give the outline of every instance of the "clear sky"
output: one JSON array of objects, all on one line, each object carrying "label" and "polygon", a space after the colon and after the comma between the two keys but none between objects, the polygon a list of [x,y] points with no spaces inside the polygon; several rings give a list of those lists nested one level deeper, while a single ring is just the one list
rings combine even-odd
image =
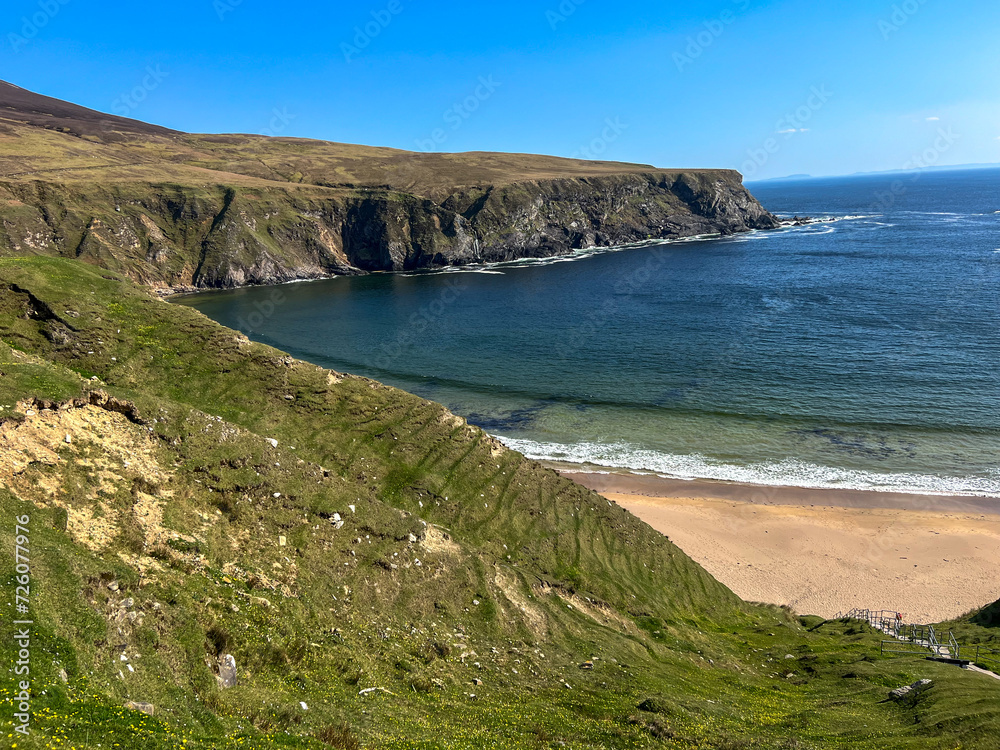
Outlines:
[{"label": "clear sky", "polygon": [[0,28],[0,78],[23,87],[92,107],[188,131],[269,133],[419,150],[531,152],[641,162],[663,167],[731,167],[753,180],[802,172],[818,175],[1000,160],[1000,4],[995,0],[688,1],[558,0],[491,2],[440,0],[271,1],[259,0],[174,0],[168,3],[71,0],[6,0]]}]

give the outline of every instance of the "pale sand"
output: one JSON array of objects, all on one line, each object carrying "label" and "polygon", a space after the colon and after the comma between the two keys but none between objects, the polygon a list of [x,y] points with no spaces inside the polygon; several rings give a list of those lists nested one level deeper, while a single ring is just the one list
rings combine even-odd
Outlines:
[{"label": "pale sand", "polygon": [[[601,492],[664,534],[744,600],[788,605],[801,614],[817,614],[828,618],[856,607],[900,611],[907,622],[941,622],[1000,599],[1000,507],[995,500],[884,495],[869,492],[837,493],[807,490],[774,492],[728,484],[659,481],[634,483],[635,477],[570,474],[572,478]],[[657,497],[640,494],[660,489],[663,495],[695,494],[699,497],[668,496]]]}]

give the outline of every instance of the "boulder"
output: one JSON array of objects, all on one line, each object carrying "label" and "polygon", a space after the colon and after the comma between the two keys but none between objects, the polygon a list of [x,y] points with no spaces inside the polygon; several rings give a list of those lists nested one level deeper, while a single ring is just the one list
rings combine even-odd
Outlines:
[{"label": "boulder", "polygon": [[893,700],[899,701],[909,698],[914,698],[918,695],[931,687],[933,683],[930,679],[922,679],[910,685],[901,687],[891,691],[888,696]]},{"label": "boulder", "polygon": [[217,678],[220,688],[225,689],[234,687],[237,683],[237,667],[235,659],[232,655],[226,654],[221,658]]}]

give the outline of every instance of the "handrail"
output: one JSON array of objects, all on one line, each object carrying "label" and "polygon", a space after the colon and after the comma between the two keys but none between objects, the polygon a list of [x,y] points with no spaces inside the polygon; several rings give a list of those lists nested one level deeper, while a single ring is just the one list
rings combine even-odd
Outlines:
[{"label": "handrail", "polygon": [[951,658],[960,658],[961,646],[956,639],[953,632],[949,630],[946,644],[942,642],[943,634],[938,634],[933,625],[904,624],[899,613],[891,610],[876,611],[868,609],[856,608],[845,614],[839,612],[837,619],[853,619],[865,622],[874,628],[901,641],[908,642],[915,647],[929,650],[933,655]]}]

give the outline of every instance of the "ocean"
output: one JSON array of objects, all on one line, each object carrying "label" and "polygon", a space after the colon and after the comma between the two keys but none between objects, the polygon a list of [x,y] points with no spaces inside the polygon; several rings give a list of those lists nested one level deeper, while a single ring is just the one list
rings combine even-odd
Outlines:
[{"label": "ocean", "polygon": [[444,404],[527,456],[596,471],[623,471],[768,485],[1000,497],[1000,168],[759,183],[749,186],[765,207],[782,217],[809,216],[818,222],[771,231],[579,252],[569,257],[434,272],[385,274],[200,294],[179,299],[219,322],[301,358],[331,368],[374,378]]}]

